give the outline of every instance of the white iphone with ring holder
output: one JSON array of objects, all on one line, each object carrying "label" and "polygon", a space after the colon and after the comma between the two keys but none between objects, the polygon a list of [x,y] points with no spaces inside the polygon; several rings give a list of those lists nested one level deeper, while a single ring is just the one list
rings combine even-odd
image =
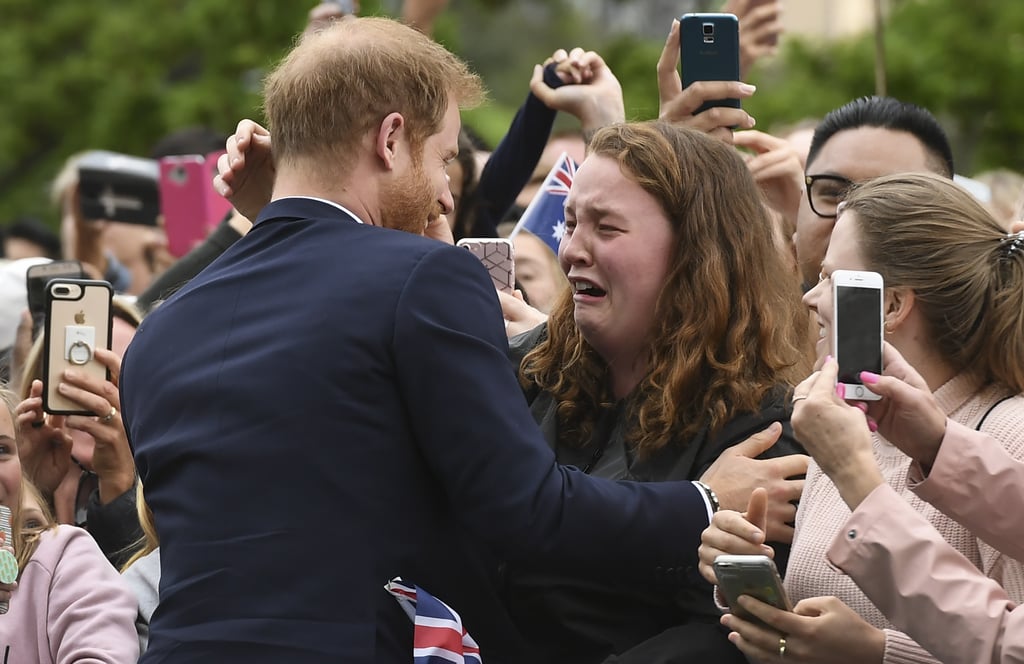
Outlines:
[{"label": "white iphone with ring holder", "polygon": [[94,353],[97,348],[110,349],[111,335],[111,302],[113,290],[110,284],[104,281],[77,279],[54,279],[46,285],[46,312],[44,328],[43,371],[43,410],[48,413],[62,415],[96,415],[92,411],[61,394],[58,389],[64,370],[74,369],[101,380],[109,379],[107,368],[96,359]]}]

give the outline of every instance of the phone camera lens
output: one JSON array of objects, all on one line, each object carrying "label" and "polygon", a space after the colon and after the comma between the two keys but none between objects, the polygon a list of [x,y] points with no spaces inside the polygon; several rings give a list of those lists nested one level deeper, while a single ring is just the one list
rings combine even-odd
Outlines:
[{"label": "phone camera lens", "polygon": [[710,23],[703,23],[702,26],[703,34],[709,36],[714,34],[714,24]]},{"label": "phone camera lens", "polygon": [[54,294],[60,296],[66,296],[70,294],[70,288],[62,286],[58,286],[54,288]]}]

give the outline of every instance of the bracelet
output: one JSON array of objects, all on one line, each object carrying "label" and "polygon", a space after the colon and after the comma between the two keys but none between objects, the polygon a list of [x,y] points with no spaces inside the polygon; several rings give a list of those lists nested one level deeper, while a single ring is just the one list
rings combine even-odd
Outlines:
[{"label": "bracelet", "polygon": [[712,513],[716,513],[720,508],[720,503],[717,495],[709,485],[701,481],[698,480],[693,482],[703,490],[711,506]]}]

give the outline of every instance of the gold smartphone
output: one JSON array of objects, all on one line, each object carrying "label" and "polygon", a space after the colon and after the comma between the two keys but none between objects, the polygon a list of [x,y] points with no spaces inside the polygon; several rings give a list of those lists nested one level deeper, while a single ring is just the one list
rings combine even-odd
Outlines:
[{"label": "gold smartphone", "polygon": [[111,302],[113,290],[110,284],[104,281],[73,279],[54,279],[46,285],[46,312],[44,332],[43,375],[43,410],[48,413],[62,415],[96,415],[91,411],[60,394],[57,388],[66,369],[74,369],[102,380],[108,379],[108,369],[93,356],[96,348],[110,349],[111,331]]}]

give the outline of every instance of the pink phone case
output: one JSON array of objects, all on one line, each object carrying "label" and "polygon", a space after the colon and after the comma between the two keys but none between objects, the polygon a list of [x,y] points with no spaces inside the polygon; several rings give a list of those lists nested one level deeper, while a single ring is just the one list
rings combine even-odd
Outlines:
[{"label": "pink phone case", "polygon": [[458,241],[457,245],[468,250],[476,256],[488,271],[496,288],[507,293],[512,293],[515,287],[514,266],[514,251],[512,241],[504,238],[464,238]]},{"label": "pink phone case", "polygon": [[161,207],[170,253],[181,258],[205,238],[230,209],[230,203],[214,190],[212,180],[216,172],[216,161],[222,151],[203,156],[197,155],[168,156],[160,159],[160,187]]}]

